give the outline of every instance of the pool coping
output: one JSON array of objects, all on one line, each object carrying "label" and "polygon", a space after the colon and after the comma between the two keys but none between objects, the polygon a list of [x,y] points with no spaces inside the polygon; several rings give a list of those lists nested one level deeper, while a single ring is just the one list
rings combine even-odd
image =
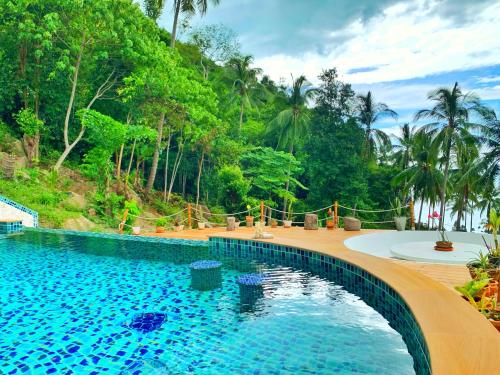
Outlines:
[{"label": "pool coping", "polygon": [[451,290],[437,281],[418,272],[386,259],[348,249],[342,243],[329,241],[327,237],[298,241],[292,238],[254,239],[237,232],[223,232],[209,236],[209,238],[224,238],[280,245],[315,252],[336,258],[359,267],[393,288],[408,306],[421,330],[429,352],[432,373],[442,375],[457,374],[492,374],[498,371],[498,358],[500,358],[500,333],[468,303]]}]

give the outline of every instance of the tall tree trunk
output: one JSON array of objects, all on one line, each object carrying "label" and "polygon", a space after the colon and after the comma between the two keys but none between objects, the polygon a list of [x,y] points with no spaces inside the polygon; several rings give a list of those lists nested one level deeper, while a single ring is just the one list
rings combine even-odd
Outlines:
[{"label": "tall tree trunk", "polygon": [[241,98],[240,109],[239,126],[238,130],[239,132],[240,135],[241,133],[243,121],[244,107],[243,97]]},{"label": "tall tree trunk", "polygon": [[473,229],[472,227],[473,221],[473,209],[471,206],[470,217],[470,230],[472,233]]},{"label": "tall tree trunk", "polygon": [[[432,205],[432,211],[434,214],[435,210],[435,202],[433,202]],[[432,222],[432,229],[436,229],[434,227],[434,219]]]},{"label": "tall tree trunk", "polygon": [[82,36],[82,39],[76,62],[74,67],[74,71],[72,81],[72,86],[70,96],[66,110],[66,113],[64,123],[63,137],[64,139],[65,148],[63,152],[57,161],[54,167],[54,170],[58,171],[62,165],[64,161],[73,148],[83,135],[84,127],[82,126],[80,133],[72,144],[69,143],[69,123],[72,110],[75,98],[80,66],[86,41],[85,32]]},{"label": "tall tree trunk", "polygon": [[174,49],[175,46],[177,31],[178,20],[180,12],[181,6],[181,0],[175,0],[174,4],[175,8],[173,24],[171,36],[171,40],[170,47]]},{"label": "tall tree trunk", "polygon": [[199,204],[200,190],[200,182],[202,173],[205,150],[202,150],[202,151],[198,164],[197,186],[196,202],[196,206],[197,208]]},{"label": "tall tree trunk", "polygon": [[[289,189],[289,185],[291,169],[291,161],[288,166],[288,177],[286,181],[285,186],[286,193],[288,193]],[[282,220],[285,220],[286,218],[287,206],[287,197],[285,196],[283,200],[283,207]],[[291,156],[292,154],[293,156],[293,143],[291,143],[289,152]]]},{"label": "tall tree trunk", "polygon": [[165,112],[161,112],[157,127],[157,133],[158,133],[152,162],[151,169],[148,179],[145,191],[145,194],[148,195],[151,191],[153,187],[156,176],[158,166],[159,156],[161,145],[163,129],[165,117]]},{"label": "tall tree trunk", "polygon": [[165,160],[164,177],[164,179],[163,200],[166,201],[167,196],[168,176],[169,155],[171,139],[172,135],[171,128],[171,126],[169,126],[168,131],[168,136],[167,143]]},{"label": "tall tree trunk", "polygon": [[136,172],[134,178],[134,187],[136,188],[139,186],[140,172],[141,159],[139,156],[136,161],[135,172]]},{"label": "tall tree trunk", "polygon": [[128,186],[128,182],[132,166],[133,162],[134,155],[136,143],[136,139],[135,138],[132,146],[131,153],[127,169],[124,181],[124,188],[126,192]]},{"label": "tall tree trunk", "polygon": [[450,133],[447,140],[445,152],[445,167],[444,171],[443,184],[440,190],[440,211],[439,226],[439,230],[444,230],[444,219],[446,208],[446,190],[448,181],[449,173],[450,159],[452,139],[453,124],[450,123],[448,126],[450,126]]},{"label": "tall tree trunk", "polygon": [[431,207],[431,202],[429,199],[428,206],[428,210],[427,225],[427,229],[430,229],[430,223]]},{"label": "tall tree trunk", "polygon": [[121,174],[121,166],[123,157],[124,145],[122,142],[118,156],[118,158],[115,173],[117,180],[120,180]]},{"label": "tall tree trunk", "polygon": [[185,172],[182,176],[182,195],[184,199],[186,195],[187,174]]},{"label": "tall tree trunk", "polygon": [[182,159],[184,147],[184,143],[180,143],[182,144],[179,144],[179,148],[175,159],[174,162],[172,173],[170,180],[170,183],[168,191],[167,198],[166,202],[168,203],[173,189],[173,184],[174,186],[176,176]]},{"label": "tall tree trunk", "polygon": [[421,198],[421,202],[420,206],[418,222],[418,229],[421,229],[422,224],[421,220],[423,208],[424,202],[424,195],[422,194]]},{"label": "tall tree trunk", "polygon": [[457,212],[457,219],[455,223],[456,230],[460,232],[461,222],[462,217],[464,214],[465,194],[464,193],[464,195],[459,203],[459,206]]}]

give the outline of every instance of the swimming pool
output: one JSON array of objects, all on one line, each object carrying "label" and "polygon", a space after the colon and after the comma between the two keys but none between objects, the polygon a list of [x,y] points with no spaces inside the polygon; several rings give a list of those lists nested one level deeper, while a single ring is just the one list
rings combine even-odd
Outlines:
[{"label": "swimming pool", "polygon": [[[224,241],[214,241],[215,247],[199,241],[123,241],[104,236],[60,234],[30,231],[23,235],[0,240],[0,303],[0,373],[28,373],[123,374],[157,373],[168,374],[316,374],[349,373],[375,374],[386,373],[415,374],[413,360],[402,337],[385,318],[354,293],[338,283],[326,272],[315,271],[306,260],[302,267],[297,267],[299,257],[280,255],[266,261],[261,257],[243,257],[240,241],[226,247]],[[223,262],[221,286],[209,291],[192,290],[189,264],[199,259],[213,259]],[[251,305],[241,303],[238,277],[249,273],[263,275],[262,292]],[[154,323],[141,330],[134,323],[146,316],[156,313]]]}]

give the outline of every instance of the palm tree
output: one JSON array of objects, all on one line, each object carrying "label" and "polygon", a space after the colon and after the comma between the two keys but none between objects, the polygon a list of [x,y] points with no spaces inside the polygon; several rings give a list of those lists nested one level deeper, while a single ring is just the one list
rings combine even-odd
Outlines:
[{"label": "palm tree", "polygon": [[367,95],[357,94],[357,104],[355,108],[358,120],[365,128],[365,143],[363,151],[363,156],[367,159],[372,160],[374,157],[378,148],[382,145],[390,144],[389,136],[384,132],[378,129],[373,128],[373,126],[380,118],[387,117],[397,118],[397,113],[391,109],[384,103],[378,103],[374,101],[371,91],[368,91]]},{"label": "palm tree", "polygon": [[160,16],[163,8],[165,4],[165,0],[144,0],[144,6],[145,14],[156,22]]},{"label": "palm tree", "polygon": [[[208,0],[174,0],[173,4],[174,16],[171,37],[171,47],[174,48],[175,46],[177,30],[178,20],[180,13],[184,13],[186,14],[193,15],[198,12],[201,16],[205,15],[208,9]],[[211,0],[211,3],[216,7],[220,2],[220,0]]]},{"label": "palm tree", "polygon": [[431,205],[435,202],[442,179],[442,174],[438,168],[439,152],[439,145],[432,139],[432,134],[422,131],[417,131],[413,138],[414,140],[411,147],[411,158],[414,163],[394,177],[392,183],[395,185],[403,186],[403,190],[407,195],[412,189],[416,199],[420,199],[420,207],[418,220],[420,228],[423,208],[423,204],[427,201]]},{"label": "palm tree", "polygon": [[455,228],[460,231],[462,218],[464,218],[466,228],[466,218],[467,206],[471,209],[470,214],[472,217],[473,202],[476,201],[477,193],[477,188],[480,177],[477,169],[474,168],[474,164],[479,156],[479,152],[478,143],[476,138],[465,138],[457,145],[456,168],[451,171],[450,178],[453,183],[454,204],[452,208],[452,213],[457,213],[457,219],[455,223]]},{"label": "palm tree", "polygon": [[412,153],[415,141],[417,130],[418,130],[416,126],[412,127],[407,123],[400,127],[400,136],[393,136],[397,142],[392,147],[397,150],[394,154],[394,158],[395,164],[403,170],[408,168],[412,162]]},{"label": "palm tree", "polygon": [[262,71],[260,68],[252,68],[251,65],[253,61],[253,57],[249,55],[245,56],[241,56],[230,59],[226,66],[229,68],[230,77],[233,82],[233,89],[240,99],[239,132],[240,134],[243,122],[243,117],[245,108],[252,108],[253,97],[263,91],[263,89],[257,78]]},{"label": "palm tree", "polygon": [[[269,124],[269,130],[279,133],[277,145],[277,148],[286,148],[290,154],[293,154],[294,148],[296,141],[305,135],[311,120],[310,114],[307,105],[316,93],[316,89],[312,88],[306,77],[302,75],[295,80],[292,79],[292,88],[286,99],[286,108],[281,111]],[[284,197],[283,211],[287,210],[287,198]],[[289,178],[286,184],[286,193],[289,189]]]},{"label": "palm tree", "polygon": [[415,116],[415,121],[423,119],[430,119],[435,121],[425,126],[425,129],[435,131],[442,148],[444,167],[444,174],[441,188],[440,189],[440,210],[439,229],[443,229],[444,216],[446,205],[446,193],[450,169],[450,158],[453,147],[460,138],[471,136],[469,130],[476,128],[484,128],[479,124],[469,122],[471,114],[475,114],[481,119],[491,120],[495,114],[489,109],[480,104],[479,98],[474,93],[469,93],[463,94],[457,82],[454,86],[451,90],[448,88],[440,88],[428,94],[428,99],[435,102],[435,106],[430,109],[426,109],[418,111]]},{"label": "palm tree", "polygon": [[287,148],[289,153],[293,153],[294,145],[297,140],[305,135],[311,119],[309,111],[307,107],[308,102],[312,99],[316,91],[303,75],[294,80],[292,79],[292,87],[290,93],[287,94],[285,108],[270,122],[269,127],[270,131],[275,131],[279,134],[277,148]]}]

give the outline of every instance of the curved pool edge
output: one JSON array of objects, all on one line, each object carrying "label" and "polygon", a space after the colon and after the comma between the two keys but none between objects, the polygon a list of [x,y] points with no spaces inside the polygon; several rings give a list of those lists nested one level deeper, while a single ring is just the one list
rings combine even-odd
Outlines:
[{"label": "curved pool edge", "polygon": [[[361,269],[390,286],[403,300],[411,311],[422,333],[427,346],[433,374],[492,374],[498,371],[497,362],[500,357],[500,336],[493,326],[456,293],[438,282],[422,274],[389,260],[351,250],[344,246],[344,240],[350,236],[374,232],[369,230],[364,230],[360,233],[321,230],[312,232],[297,228],[275,231],[275,240],[252,240],[250,232],[237,231],[233,232],[219,232],[208,237],[213,238],[226,238],[272,244],[310,251],[344,261]],[[208,241],[170,238],[144,237],[62,230],[42,229],[28,229],[28,231],[57,233],[90,237],[94,239],[101,238],[154,243],[158,245],[187,245],[194,250],[198,245],[208,246]],[[162,247],[154,246],[153,250]],[[286,232],[286,237],[280,234]]]},{"label": "curved pool edge", "polygon": [[428,351],[432,374],[475,374],[494,373],[498,371],[497,362],[500,357],[500,335],[493,326],[455,292],[429,277],[389,260],[347,249],[342,242],[333,241],[327,231],[318,231],[314,237],[310,236],[277,237],[270,240],[253,240],[249,235],[236,232],[222,233],[210,236],[210,240],[217,238],[250,241],[257,243],[278,245],[322,254],[356,266],[390,286],[401,298],[410,309],[423,335]]}]

